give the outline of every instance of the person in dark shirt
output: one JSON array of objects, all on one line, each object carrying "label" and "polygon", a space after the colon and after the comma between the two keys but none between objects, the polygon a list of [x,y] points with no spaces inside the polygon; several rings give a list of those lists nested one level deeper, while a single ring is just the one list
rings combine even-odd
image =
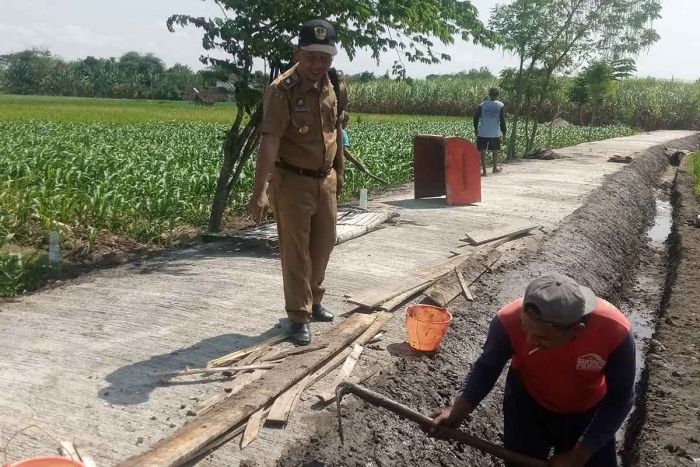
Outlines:
[{"label": "person in dark shirt", "polygon": [[507,362],[511,360],[505,387],[503,404],[504,420],[504,446],[508,449],[543,460],[548,459],[552,467],[617,466],[615,434],[630,411],[634,400],[635,346],[630,323],[619,310],[570,278],[561,274],[552,274],[538,278],[529,284],[523,298],[513,301],[500,310],[492,321],[482,353],[471,369],[452,405],[433,414],[434,424],[456,427],[469,416],[493,387]]}]

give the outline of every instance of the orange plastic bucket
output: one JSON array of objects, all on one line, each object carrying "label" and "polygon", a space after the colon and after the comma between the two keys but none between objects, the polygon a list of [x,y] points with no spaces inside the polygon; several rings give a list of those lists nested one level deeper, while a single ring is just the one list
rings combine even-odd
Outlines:
[{"label": "orange plastic bucket", "polygon": [[452,316],[447,309],[428,305],[422,305],[409,305],[406,309],[406,323],[409,339],[409,344],[413,349],[421,351],[434,351],[438,349],[442,339],[448,329]]},{"label": "orange plastic bucket", "polygon": [[20,461],[12,464],[8,464],[9,467],[84,467],[84,464],[80,462],[71,460],[70,458],[57,456],[46,456]]}]

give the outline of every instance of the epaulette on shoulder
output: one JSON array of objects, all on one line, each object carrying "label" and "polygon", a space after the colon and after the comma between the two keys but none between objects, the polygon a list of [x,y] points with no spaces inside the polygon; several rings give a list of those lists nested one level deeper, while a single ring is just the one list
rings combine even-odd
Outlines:
[{"label": "epaulette on shoulder", "polygon": [[287,89],[289,89],[296,85],[300,80],[300,76],[296,73],[295,73],[283,79],[283,86]]}]

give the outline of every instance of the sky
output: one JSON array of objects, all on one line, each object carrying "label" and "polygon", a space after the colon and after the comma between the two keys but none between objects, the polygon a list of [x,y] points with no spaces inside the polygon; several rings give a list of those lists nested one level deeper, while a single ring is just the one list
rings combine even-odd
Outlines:
[{"label": "sky", "polygon": [[[183,63],[195,69],[203,68],[198,58],[206,52],[201,45],[201,33],[195,28],[178,28],[174,34],[167,30],[165,22],[171,14],[178,13],[200,16],[220,16],[220,11],[213,1],[189,0],[0,0],[0,55],[33,47],[49,49],[52,53],[65,59],[83,58],[89,55],[100,57],[119,56],[128,51],[156,54],[168,65]],[[663,18],[654,25],[662,38],[648,51],[640,55],[637,61],[638,75],[693,80],[700,78],[700,62],[697,58],[697,52],[700,48],[700,0],[663,0]],[[448,53],[453,60],[436,65],[406,63],[408,76],[423,77],[428,74],[456,72],[485,66],[495,72],[515,64],[514,58],[500,50],[491,50],[469,43],[459,41],[450,46],[440,47],[438,51]],[[396,58],[396,53],[387,53],[378,64],[365,52],[361,52],[351,62],[343,52],[336,58],[334,66],[350,74],[369,71],[381,74],[390,69]],[[509,0],[472,0],[484,22],[488,21],[491,8]]]}]

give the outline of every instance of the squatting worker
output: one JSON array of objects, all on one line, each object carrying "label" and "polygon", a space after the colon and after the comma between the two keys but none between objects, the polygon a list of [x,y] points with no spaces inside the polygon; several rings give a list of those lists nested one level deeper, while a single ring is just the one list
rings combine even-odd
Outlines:
[{"label": "squatting worker", "polygon": [[320,304],[324,294],[323,282],[328,261],[336,240],[336,219],[337,197],[343,186],[343,164],[342,145],[337,144],[339,137],[337,98],[328,76],[333,57],[337,52],[335,42],[336,32],[333,24],[321,19],[305,22],[300,29],[298,46],[295,50],[295,65],[277,78],[265,92],[263,108],[262,136],[258,153],[253,194],[247,210],[257,221],[264,216],[270,204],[266,192],[267,181],[271,174],[270,186],[272,206],[277,222],[284,288],[285,306],[290,321],[289,334],[296,345],[307,345],[311,340],[309,323],[312,318],[319,321],[332,321],[335,316]]},{"label": "squatting worker", "polygon": [[498,98],[500,94],[500,90],[496,87],[489,88],[489,98],[484,100],[477,108],[475,113],[473,122],[475,133],[477,137],[477,148],[480,152],[481,158],[482,176],[487,176],[487,152],[491,150],[493,165],[493,173],[501,172],[502,168],[498,166],[498,157],[501,146],[501,136],[506,134],[506,125],[504,105]]},{"label": "squatting worker", "polygon": [[492,321],[483,351],[466,378],[452,406],[434,414],[434,423],[455,427],[466,419],[493,387],[507,361],[511,360],[504,393],[504,444],[506,448],[543,460],[554,450],[548,465],[560,467],[590,466],[605,467],[616,465],[615,434],[632,407],[634,398],[635,348],[629,322],[619,310],[606,301],[595,296],[591,290],[560,274],[551,274],[536,279],[527,286],[524,297],[514,301],[500,310]]}]

